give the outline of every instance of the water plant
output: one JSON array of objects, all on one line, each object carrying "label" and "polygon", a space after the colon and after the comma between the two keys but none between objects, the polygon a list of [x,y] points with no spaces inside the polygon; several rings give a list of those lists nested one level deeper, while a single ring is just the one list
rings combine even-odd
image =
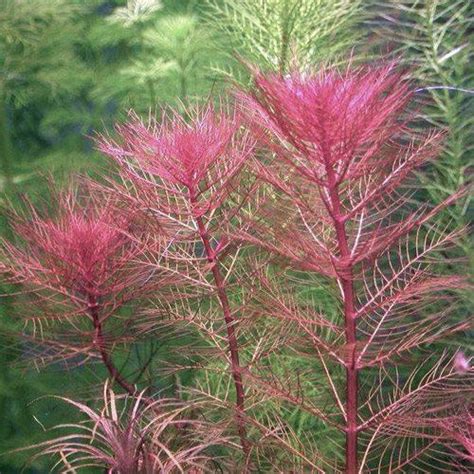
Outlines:
[{"label": "water plant", "polygon": [[[118,178],[95,186],[92,206],[67,193],[61,200],[59,218],[43,218],[31,209],[32,220],[13,217],[20,244],[3,243],[3,269],[13,283],[25,285],[34,294],[35,309],[44,313],[30,320],[71,324],[70,334],[86,336],[86,347],[61,338],[67,350],[99,352],[112,380],[133,398],[141,396],[111,365],[109,335],[105,341],[100,328],[110,320],[130,338],[156,334],[158,328],[184,327],[198,336],[196,345],[176,340],[177,350],[188,354],[189,367],[201,374],[185,388],[178,380],[176,393],[198,427],[219,425],[217,441],[229,472],[394,472],[468,472],[472,467],[472,360],[462,352],[438,354],[432,342],[472,327],[469,318],[453,317],[459,308],[457,290],[469,287],[465,278],[445,271],[451,248],[463,234],[463,229],[451,229],[435,217],[467,192],[463,188],[437,204],[414,205],[418,172],[439,154],[443,133],[413,127],[413,83],[396,63],[344,68],[267,73],[253,70],[254,87],[236,92],[234,110],[220,102],[188,109],[183,116],[172,110],[161,110],[161,119],[144,122],[132,114],[128,122],[117,126],[115,136],[99,136],[97,147],[118,165]],[[123,325],[116,306],[135,298],[147,301],[146,310],[132,312],[130,326]],[[293,429],[291,415],[305,412],[313,421],[313,431]],[[119,472],[129,472],[105,460],[101,450],[97,464]],[[176,423],[177,437],[187,435],[188,416]],[[48,444],[48,451],[61,453],[69,440]],[[87,321],[93,333],[78,332],[77,317]],[[208,444],[197,451],[206,464],[212,454]],[[160,395],[147,394],[147,406],[160,405]],[[168,363],[163,369],[179,374],[183,367]],[[97,416],[78,405],[91,419]],[[97,426],[109,426],[101,416]],[[169,472],[154,464],[155,472]],[[58,345],[53,338],[42,343]]]}]

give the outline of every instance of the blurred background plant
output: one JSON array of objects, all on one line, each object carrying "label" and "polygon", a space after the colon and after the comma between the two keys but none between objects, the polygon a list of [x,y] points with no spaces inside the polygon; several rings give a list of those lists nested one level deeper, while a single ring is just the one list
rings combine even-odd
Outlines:
[{"label": "blurred background plant", "polygon": [[207,8],[207,18],[210,24],[223,34],[223,40],[231,46],[227,51],[261,67],[276,70],[283,74],[288,72],[296,63],[301,67],[327,62],[333,64],[340,60],[347,59],[347,53],[365,37],[364,29],[358,28],[364,16],[363,2],[355,0],[206,0]]},{"label": "blurred background plant", "polygon": [[[457,189],[467,184],[472,173],[474,144],[473,139],[474,72],[473,68],[474,48],[472,25],[472,5],[462,0],[394,0],[381,4],[375,30],[384,43],[389,38],[394,54],[400,56],[413,68],[414,75],[420,84],[419,93],[425,96],[429,105],[423,112],[423,118],[429,125],[446,130],[447,136],[443,144],[443,152],[440,159],[433,163],[430,172],[419,176],[432,202],[440,202]],[[447,217],[454,220],[455,225],[462,227],[468,224],[472,219],[472,195],[468,195],[455,206],[446,211]],[[464,252],[469,253],[469,243],[464,239],[462,246]]]},{"label": "blurred background plant", "polygon": [[[78,3],[65,0],[42,1],[2,0],[0,14],[0,151],[2,167],[2,188],[9,188],[15,183],[23,183],[31,174],[32,156],[41,153],[47,146],[59,141],[64,142],[64,130],[74,123],[74,103],[79,100],[91,78],[90,70],[80,60],[75,46],[83,25],[78,19],[82,18],[83,12]],[[69,120],[65,122],[66,114],[58,114],[58,110],[69,109]]]},{"label": "blurred background plant", "polygon": [[[471,185],[474,166],[474,43],[472,24],[472,4],[462,0],[392,0],[387,2],[376,2],[375,14],[370,23],[377,39],[374,43],[390,50],[390,54],[401,58],[411,68],[413,77],[419,85],[418,92],[420,102],[423,106],[420,118],[420,127],[433,127],[444,130],[446,134],[439,159],[432,162],[418,176],[421,190],[416,197],[421,201],[428,201],[438,204],[460,188]],[[445,227],[467,228],[472,224],[473,208],[472,192],[468,192],[463,198],[442,213]],[[474,257],[471,234],[466,233],[465,238],[459,239],[456,256],[468,261],[468,271],[472,274],[474,267]],[[464,294],[465,314],[460,314],[461,319],[474,310],[474,299],[469,292]],[[461,336],[447,344],[468,346],[473,349],[471,334],[466,337]]]},{"label": "blurred background plant", "polygon": [[[92,44],[103,42],[106,46],[120,51],[116,61],[110,64],[109,70],[104,70],[103,81],[97,84],[93,93],[94,99],[105,104],[113,103],[120,113],[131,107],[137,112],[146,113],[161,103],[177,105],[204,98],[209,95],[214,83],[208,67],[211,60],[216,61],[218,54],[212,33],[201,24],[197,8],[193,8],[190,2],[169,2],[173,7],[166,8],[159,2],[147,1],[142,9],[136,7],[141,3],[137,0],[129,8],[121,7],[116,9],[92,29],[90,38]],[[121,30],[122,38],[117,35],[117,29]]]},{"label": "blurred background plant", "polygon": [[[438,203],[460,186],[468,183],[473,164],[472,111],[474,72],[472,29],[472,6],[465,0],[111,0],[0,0],[0,184],[2,206],[7,200],[17,206],[17,195],[25,193],[34,201],[44,193],[48,183],[41,177],[48,173],[61,182],[74,172],[96,173],[104,164],[88,137],[123,120],[131,107],[142,116],[168,105],[181,109],[194,102],[202,102],[226,88],[232,80],[247,83],[249,76],[240,60],[287,74],[295,63],[304,68],[320,64],[338,64],[350,57],[354,60],[402,55],[414,68],[421,102],[429,102],[419,126],[439,125],[447,130],[442,157],[420,176],[425,199]],[[44,394],[62,394],[65,385],[73,399],[85,400],[103,378],[87,365],[68,372],[61,366],[53,366],[39,373],[25,364],[22,343],[12,335],[18,328],[12,315],[13,289],[3,284],[0,311],[0,412],[3,418],[0,430],[0,447],[14,448],[36,442],[41,430],[32,428],[37,411],[29,406],[30,401]],[[472,219],[471,197],[467,197],[445,212],[446,221],[457,227],[469,225]],[[284,407],[279,415],[292,425],[297,441],[315,422],[297,410],[286,413]],[[42,413],[41,420],[50,426],[70,415],[64,405],[51,400]],[[0,457],[0,472],[15,473],[24,465],[26,453]],[[136,357],[158,359],[167,353],[172,340],[162,347],[150,341]],[[302,299],[332,300],[322,289],[314,289]],[[48,459],[36,459],[29,472],[47,472]],[[472,258],[472,244],[466,238],[458,251]],[[287,370],[300,365],[298,358],[290,357]],[[8,236],[8,227],[2,215],[2,235]],[[451,342],[456,345],[468,343],[464,338]],[[206,384],[219,386],[219,380],[208,380]]]}]

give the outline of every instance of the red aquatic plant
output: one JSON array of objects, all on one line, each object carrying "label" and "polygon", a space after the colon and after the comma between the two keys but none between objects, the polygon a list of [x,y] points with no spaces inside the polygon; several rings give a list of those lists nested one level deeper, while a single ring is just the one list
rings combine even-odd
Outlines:
[{"label": "red aquatic plant", "polygon": [[[144,122],[132,114],[127,123],[117,126],[116,137],[99,137],[98,148],[118,164],[119,179],[108,177],[108,186],[94,185],[92,195],[75,192],[59,193],[55,213],[46,217],[32,207],[25,214],[13,216],[16,243],[2,242],[2,271],[32,299],[34,314],[20,313],[26,324],[25,334],[61,356],[100,357],[111,377],[137,402],[122,424],[111,393],[110,406],[99,414],[80,404],[75,405],[92,420],[84,435],[73,434],[42,445],[46,453],[59,453],[68,470],[85,460],[115,472],[199,472],[212,469],[208,449],[212,444],[239,445],[246,462],[225,460],[233,471],[292,472],[459,472],[472,472],[472,364],[464,352],[438,354],[434,342],[472,325],[468,318],[452,317],[459,307],[457,291],[468,287],[465,279],[449,272],[450,246],[464,233],[436,223],[436,214],[456,200],[463,190],[435,207],[421,201],[415,174],[437,155],[442,138],[440,132],[416,132],[413,87],[396,64],[278,75],[255,72],[254,88],[237,93],[238,110],[208,105],[187,110],[184,115],[163,109],[161,121]],[[178,374],[176,388],[186,401],[144,398],[114,365],[111,354],[118,344],[135,341],[140,335],[158,333],[157,328],[183,327],[199,333],[198,344],[175,341],[189,363],[185,368],[199,372],[191,387],[183,387],[179,380],[180,363],[157,369]],[[145,311],[121,313],[121,308],[146,297],[148,305]],[[294,429],[294,419],[312,430]],[[239,444],[227,432],[230,425],[238,436]]]},{"label": "red aquatic plant", "polygon": [[[258,130],[268,155],[254,162],[255,173],[267,184],[266,198],[260,202],[259,218],[248,219],[246,228],[239,230],[240,238],[265,249],[286,262],[291,271],[305,271],[326,278],[328,291],[334,281],[339,292],[334,297],[339,307],[336,316],[317,312],[288,299],[288,283],[268,285],[268,276],[264,276],[261,286],[274,297],[267,302],[265,310],[276,318],[294,323],[295,332],[302,332],[326,376],[337,410],[325,410],[308,405],[307,411],[344,432],[345,472],[392,472],[407,466],[414,467],[419,458],[435,456],[442,440],[435,414],[451,420],[459,406],[464,404],[472,385],[472,368],[461,372],[452,368],[453,362],[443,357],[424,377],[415,369],[406,382],[397,379],[399,359],[455,331],[469,328],[469,322],[450,318],[456,308],[454,291],[467,285],[462,277],[443,274],[442,254],[459,235],[459,231],[448,231],[432,222],[437,213],[454,202],[459,194],[434,207],[427,203],[415,203],[415,190],[406,185],[419,167],[437,155],[442,134],[434,132],[416,133],[409,125],[415,114],[408,107],[413,99],[413,87],[394,63],[384,66],[324,70],[313,74],[295,72],[285,76],[255,72],[254,91],[237,93],[254,128]],[[279,390],[284,400],[302,406],[304,397]],[[334,364],[344,368],[343,389],[334,368]],[[281,386],[299,386],[288,378]],[[427,440],[427,447],[416,446],[423,439]],[[361,373],[366,373],[364,384],[360,382]]]},{"label": "red aquatic plant", "polygon": [[[249,133],[243,129],[238,113],[217,111],[214,106],[208,105],[187,111],[187,118],[173,111],[163,111],[164,119],[160,124],[152,120],[146,124],[134,117],[128,123],[117,127],[118,141],[102,137],[99,141],[99,149],[119,162],[126,189],[118,192],[152,215],[170,231],[172,244],[168,249],[167,262],[174,262],[175,268],[194,285],[209,287],[220,308],[220,320],[224,322],[226,347],[220,349],[228,360],[235,390],[235,418],[243,451],[248,456],[249,450],[244,418],[245,400],[238,337],[238,309],[232,307],[229,295],[229,271],[226,257],[232,267],[237,255],[231,256],[225,230],[243,202],[248,191],[238,193],[244,188],[239,180],[243,165],[253,152],[254,142]],[[200,318],[192,318],[192,322],[199,325],[209,338],[221,346],[215,329],[208,323],[214,319],[210,312]],[[189,317],[194,313],[189,308]]]},{"label": "red aquatic plant", "polygon": [[[132,320],[120,316],[120,308],[127,304],[137,301],[152,290],[170,283],[175,278],[159,274],[138,262],[145,250],[143,223],[138,215],[129,209],[124,210],[109,196],[97,194],[91,196],[85,187],[56,193],[54,197],[56,204],[54,212],[45,215],[28,203],[26,212],[14,214],[11,219],[16,239],[15,243],[2,242],[2,271],[10,283],[21,286],[21,307],[17,317],[23,319],[25,324],[24,337],[31,339],[36,343],[31,346],[39,351],[44,347],[46,351],[34,354],[37,360],[74,359],[76,363],[82,359],[99,356],[108,371],[111,378],[130,394],[136,393],[133,384],[128,382],[113,363],[111,353],[116,344],[123,343],[133,338],[130,333]],[[145,247],[149,249],[150,241]]]},{"label": "red aquatic plant", "polygon": [[[106,470],[102,472],[122,474],[141,474],[189,472],[196,473],[210,472],[212,466],[225,465],[225,461],[209,455],[208,449],[228,442],[216,427],[201,420],[189,418],[189,406],[177,400],[162,398],[151,403],[142,393],[137,393],[135,397],[128,395],[118,395],[105,384],[103,392],[103,405],[98,411],[85,404],[61,397],[56,398],[70,405],[81,414],[83,419],[78,423],[70,423],[56,426],[50,429],[67,433],[27,449],[42,448],[33,458],[52,455],[58,458],[54,468],[61,467],[61,472],[73,472],[77,470],[92,467]],[[178,428],[186,423],[186,433]]]}]

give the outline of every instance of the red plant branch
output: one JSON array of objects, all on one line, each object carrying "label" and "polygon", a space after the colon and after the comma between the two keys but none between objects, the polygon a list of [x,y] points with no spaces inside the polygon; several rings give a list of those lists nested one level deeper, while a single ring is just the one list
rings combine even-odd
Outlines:
[{"label": "red plant branch", "polygon": [[[212,248],[210,242],[210,238],[201,216],[195,216],[198,227],[198,231],[204,247],[207,259],[212,268],[212,273],[217,290],[217,294],[221,305],[226,326],[230,356],[232,377],[234,381],[236,396],[236,408],[237,406],[236,420],[239,436],[244,453],[247,457],[250,451],[246,432],[245,423],[242,417],[245,409],[245,397],[242,376],[242,370],[240,365],[238,343],[235,331],[236,322],[232,315],[231,308],[225,288],[224,280],[219,267],[219,262],[216,258],[215,252]],[[190,194],[190,201],[194,209],[197,203],[195,195]]]},{"label": "red plant branch", "polygon": [[[224,278],[221,272],[221,260],[226,246],[224,235],[210,235],[210,223],[217,223],[222,229],[229,221],[235,211],[226,212],[226,199],[232,191],[244,162],[253,150],[253,141],[248,133],[242,133],[240,119],[236,114],[218,113],[211,105],[199,109],[188,111],[189,122],[174,111],[159,124],[152,122],[147,126],[137,119],[116,128],[121,138],[120,143],[103,138],[99,141],[99,148],[117,161],[126,180],[131,180],[139,190],[135,197],[128,196],[158,215],[162,221],[168,220],[171,227],[186,229],[184,237],[175,236],[176,248],[181,245],[186,248],[184,256],[177,250],[169,248],[169,255],[182,265],[181,271],[188,279],[192,273],[186,261],[195,257],[195,237],[202,243],[207,264],[205,270],[199,270],[200,278],[206,279],[206,274],[211,273],[226,329],[227,349],[230,359],[229,363],[235,389],[235,420],[243,452],[248,459],[250,451],[243,415],[245,408],[245,393],[239,356],[239,345],[236,332],[236,320],[233,316]],[[222,242],[214,249],[211,242]]]},{"label": "red plant branch", "polygon": [[[409,85],[392,63],[383,67],[323,71],[313,75],[295,72],[287,77],[255,72],[255,90],[238,94],[252,124],[265,139],[262,144],[270,152],[254,165],[255,173],[275,191],[260,208],[258,218],[249,220],[247,227],[239,231],[240,238],[290,262],[293,268],[335,279],[339,287],[343,318],[344,343],[338,338],[323,341],[319,330],[327,324],[308,321],[306,309],[293,306],[285,315],[278,310],[281,296],[276,292],[274,306],[267,309],[275,318],[293,321],[312,341],[344,418],[345,448],[345,473],[356,474],[366,468],[367,455],[361,460],[360,434],[368,428],[363,413],[375,399],[362,403],[358,374],[363,367],[374,365],[383,367],[388,360],[447,334],[470,327],[467,322],[452,322],[447,319],[451,311],[449,290],[465,286],[464,280],[456,276],[439,276],[428,270],[436,259],[427,259],[427,254],[453,241],[459,231],[446,234],[427,223],[442,209],[455,201],[459,193],[434,208],[424,205],[403,216],[403,206],[410,204],[410,196],[397,192],[403,180],[410,178],[417,167],[436,155],[440,138],[435,134],[418,135],[408,128],[410,114],[405,111],[411,95]],[[394,400],[392,410],[381,408],[378,413],[388,413],[387,428],[414,437],[412,420],[394,414],[401,406]],[[343,407],[323,356],[345,367],[345,403]],[[424,399],[415,395],[429,389],[429,380],[405,395],[421,404]],[[430,314],[429,303],[436,300],[441,308]],[[447,418],[451,404],[442,402],[439,411],[447,410]],[[446,292],[444,298],[431,295],[435,290]],[[419,429],[425,429],[431,421],[424,418]],[[421,449],[412,454],[417,457],[432,449]],[[378,391],[390,378],[382,376]],[[459,405],[459,399],[452,397],[452,409]],[[375,437],[383,432],[382,428],[375,427]],[[429,435],[419,432],[432,444]],[[374,413],[368,420],[378,419]]]},{"label": "red plant branch", "polygon": [[[91,346],[98,353],[111,378],[132,396],[137,391],[113,363],[109,347],[114,344],[124,342],[119,333],[108,341],[104,328],[104,322],[114,320],[119,308],[131,300],[136,300],[150,291],[165,283],[165,279],[151,280],[145,267],[134,263],[143,252],[143,246],[140,241],[139,226],[130,210],[125,212],[108,197],[99,193],[92,197],[88,188],[82,197],[77,189],[52,194],[56,204],[55,215],[44,217],[32,205],[27,215],[14,214],[11,219],[19,241],[15,244],[2,241],[3,266],[2,270],[11,283],[24,285],[24,297],[32,295],[34,304],[30,307],[25,303],[20,314],[32,327],[32,335],[41,345],[44,340],[48,341],[50,354],[55,346],[59,349],[57,356],[64,358],[68,352],[75,358],[79,353],[89,358]],[[83,321],[93,325],[90,331],[84,327]],[[30,319],[27,310],[35,311]]]},{"label": "red plant branch", "polygon": [[107,342],[104,335],[102,324],[100,319],[99,306],[94,297],[89,297],[89,313],[92,319],[94,328],[94,335],[93,342],[100,354],[103,362],[111,377],[112,381],[118,383],[129,395],[135,395],[137,391],[134,386],[127,381],[113,362],[107,347]]},{"label": "red plant branch", "polygon": [[[333,219],[336,232],[339,256],[341,261],[335,266],[341,270],[338,277],[343,294],[345,330],[347,349],[347,356],[345,361],[346,375],[346,449],[345,453],[346,461],[346,473],[351,474],[357,473],[358,467],[358,379],[357,357],[356,346],[357,339],[356,330],[356,319],[355,300],[353,282],[353,272],[344,221],[341,209],[341,205],[335,173],[330,164],[326,166],[328,192],[331,206],[330,213]],[[330,159],[326,159],[326,163],[330,163]]]}]

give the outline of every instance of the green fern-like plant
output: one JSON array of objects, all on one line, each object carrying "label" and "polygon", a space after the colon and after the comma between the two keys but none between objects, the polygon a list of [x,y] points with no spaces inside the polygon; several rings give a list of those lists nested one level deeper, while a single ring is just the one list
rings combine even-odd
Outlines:
[{"label": "green fern-like plant", "polygon": [[196,95],[203,92],[206,87],[204,83],[211,55],[216,55],[214,40],[210,34],[200,25],[196,16],[187,14],[188,15],[172,15],[162,19],[144,33],[145,48],[153,54],[160,55],[170,66],[171,78],[174,82],[173,89],[185,104],[188,100],[189,95]]},{"label": "green fern-like plant", "polygon": [[[378,4],[383,18],[379,25],[379,34],[384,41],[388,38],[394,48],[395,53],[402,56],[413,68],[413,73],[420,83],[419,93],[429,97],[431,105],[423,116],[428,125],[445,129],[447,133],[443,146],[443,152],[439,160],[431,165],[430,172],[419,176],[429,197],[434,203],[438,203],[467,183],[474,164],[473,149],[474,145],[472,131],[474,123],[474,118],[471,113],[474,99],[474,45],[471,25],[472,13],[469,3],[464,0],[394,0]],[[460,200],[458,204],[447,209],[445,215],[460,227],[467,225],[470,219],[468,214],[472,204],[472,196],[467,195],[465,199]],[[469,253],[469,244],[465,241],[461,244],[465,253]]]},{"label": "green fern-like plant", "polygon": [[239,1],[229,0],[220,1],[214,0],[206,0],[209,21],[226,34],[234,49],[246,59],[263,67],[277,70],[283,74],[287,71],[294,57],[302,67],[320,61],[333,60],[342,52],[354,46],[356,38],[362,34],[354,29],[362,15],[362,2],[358,0],[243,0]]},{"label": "green fern-like plant", "polygon": [[46,2],[39,0],[1,0],[0,5],[0,157],[2,168],[3,188],[8,190],[16,179],[18,158],[19,153],[12,144],[15,140],[14,129],[10,118],[14,111],[40,103],[45,105],[37,121],[52,119],[49,114],[50,105],[56,101],[69,101],[80,93],[87,83],[90,74],[77,57],[74,40],[78,35],[77,17],[81,14],[82,8],[78,3],[68,0],[54,0]]},{"label": "green fern-like plant", "polygon": [[[378,32],[384,43],[388,40],[394,53],[405,60],[411,68],[412,74],[419,84],[418,92],[420,101],[427,102],[420,126],[444,129],[446,133],[439,158],[418,175],[421,186],[419,198],[424,201],[430,201],[435,205],[440,203],[459,188],[470,186],[474,162],[473,118],[472,109],[474,102],[474,46],[472,28],[472,9],[467,1],[461,0],[394,0],[379,4]],[[452,206],[445,209],[440,217],[447,228],[465,228],[472,224],[472,193],[467,193]],[[467,232],[457,243],[456,255],[468,262],[466,271],[472,275],[474,270],[474,251],[472,239]],[[443,341],[443,344],[462,346],[466,349],[473,351],[472,339],[468,333],[453,340]],[[457,317],[463,318],[472,313],[474,301],[469,291],[463,298],[464,309]],[[447,267],[447,271],[457,270]]]},{"label": "green fern-like plant", "polygon": [[200,18],[193,13],[172,13],[165,9],[161,10],[156,9],[134,22],[128,21],[124,23],[116,19],[116,11],[109,17],[109,21],[98,23],[94,29],[94,44],[96,36],[101,36],[105,47],[120,51],[119,59],[109,64],[103,69],[104,73],[94,92],[94,100],[102,103],[111,101],[117,104],[121,111],[131,107],[141,113],[146,113],[160,104],[188,103],[196,98],[208,96],[213,84],[213,79],[209,75],[211,60],[215,61],[218,53],[212,34],[206,30]]},{"label": "green fern-like plant", "polygon": [[160,0],[127,0],[127,5],[116,7],[113,13],[109,18],[112,22],[116,22],[125,26],[130,26],[136,23],[146,21],[155,12],[161,9],[162,5]]}]

